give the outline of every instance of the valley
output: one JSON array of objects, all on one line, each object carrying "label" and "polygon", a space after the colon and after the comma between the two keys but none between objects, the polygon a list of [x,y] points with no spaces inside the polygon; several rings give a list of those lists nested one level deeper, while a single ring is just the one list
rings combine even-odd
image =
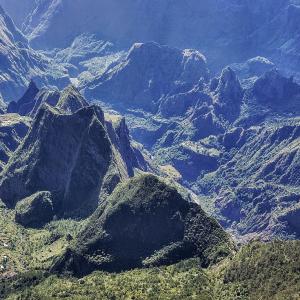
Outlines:
[{"label": "valley", "polygon": [[0,299],[240,299],[300,299],[299,255],[300,218],[300,79],[299,36],[300,1],[296,0],[231,0],[195,1],[71,0],[25,0],[20,7],[16,0],[0,1]]}]

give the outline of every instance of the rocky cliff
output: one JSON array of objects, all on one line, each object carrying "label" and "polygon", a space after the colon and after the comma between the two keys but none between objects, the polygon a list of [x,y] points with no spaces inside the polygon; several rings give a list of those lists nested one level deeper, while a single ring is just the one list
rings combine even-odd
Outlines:
[{"label": "rocky cliff", "polygon": [[[29,132],[21,145],[12,155],[1,176],[0,197],[8,206],[14,206],[18,201],[39,191],[48,191],[52,193],[54,209],[61,216],[86,216],[95,210],[99,202],[112,191],[118,182],[133,175],[136,168],[146,169],[147,165],[139,152],[131,146],[125,123],[122,122],[114,128],[111,122],[105,121],[103,111],[97,106],[88,106],[83,103],[76,112],[72,112],[73,105],[68,106],[74,99],[74,89],[71,88],[62,93],[63,105],[58,108],[45,104],[39,109]],[[75,103],[79,103],[84,98],[78,98]]]}]

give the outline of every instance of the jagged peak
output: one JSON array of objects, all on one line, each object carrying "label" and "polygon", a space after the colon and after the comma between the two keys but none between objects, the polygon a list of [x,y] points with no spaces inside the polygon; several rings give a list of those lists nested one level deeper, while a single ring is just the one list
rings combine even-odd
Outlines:
[{"label": "jagged peak", "polygon": [[252,88],[249,92],[250,96],[254,94],[256,100],[260,102],[285,103],[293,98],[293,96],[300,94],[300,86],[294,81],[293,77],[286,77],[281,74],[279,70],[274,68],[263,75],[256,80]]},{"label": "jagged peak", "polygon": [[25,100],[34,100],[32,99],[28,99],[34,97],[39,91],[39,89],[36,84],[34,80],[32,79],[31,79],[28,85],[27,89],[24,94],[17,102],[20,103]]},{"label": "jagged peak", "polygon": [[172,48],[166,45],[162,45],[155,42],[146,42],[144,43],[135,43],[130,49],[127,56],[127,60],[136,59],[138,58],[143,59],[151,59],[157,56],[167,52],[178,53],[179,55],[182,51],[176,48]]},{"label": "jagged peak", "polygon": [[219,82],[219,84],[222,83],[230,82],[234,81],[238,81],[237,75],[235,73],[231,67],[228,66],[222,70]]},{"label": "jagged peak", "polygon": [[234,71],[228,66],[222,70],[221,76],[220,76],[217,88],[216,87],[216,92],[222,97],[227,97],[235,98],[231,100],[233,100],[238,98],[242,98],[242,96],[243,90],[240,82],[239,79]]},{"label": "jagged peak", "polygon": [[18,113],[21,115],[25,115],[29,114],[32,108],[28,104],[34,101],[34,99],[39,92],[39,89],[36,84],[33,80],[31,80],[23,96],[17,101],[13,101],[8,105],[7,112],[10,113]]},{"label": "jagged peak", "polygon": [[68,113],[73,113],[79,109],[85,107],[87,107],[89,104],[74,85],[70,85],[64,89],[61,94],[60,97],[56,106],[59,110],[62,110]]}]

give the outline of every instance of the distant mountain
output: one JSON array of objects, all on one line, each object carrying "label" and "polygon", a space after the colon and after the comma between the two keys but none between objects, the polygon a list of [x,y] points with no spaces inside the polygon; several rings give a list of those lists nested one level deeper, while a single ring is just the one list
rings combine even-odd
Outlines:
[{"label": "distant mountain", "polygon": [[21,0],[23,1],[15,0],[0,0],[0,4],[13,20],[15,24],[18,28],[22,29],[22,26],[28,16],[34,9],[39,1],[40,0]]},{"label": "distant mountain", "polygon": [[[295,222],[298,211],[293,195],[297,195],[297,184],[292,183],[297,177],[298,163],[296,147],[298,119],[300,115],[300,87],[292,77],[286,77],[277,69],[275,64],[263,57],[256,57],[239,64],[224,68],[219,77],[211,78],[204,57],[198,51],[177,49],[152,43],[134,45],[123,60],[107,69],[104,73],[83,87],[84,93],[93,99],[98,99],[125,114],[127,119],[132,136],[152,153],[157,163],[170,175],[173,171],[180,182],[200,196],[211,197],[210,205],[224,226],[234,229],[238,236],[260,235],[268,239],[274,236],[287,236],[291,238],[299,235],[298,226]],[[275,130],[281,142],[280,146],[275,142],[266,143]],[[269,195],[282,199],[280,204],[275,205],[276,199],[270,200]],[[255,195],[244,191],[256,186]],[[281,187],[280,176],[286,179]],[[259,202],[261,213],[256,211]]]},{"label": "distant mountain", "polygon": [[140,108],[146,111],[157,112],[161,102],[166,101],[175,94],[187,92],[195,86],[200,80],[207,81],[209,77],[209,72],[207,68],[205,57],[198,51],[189,49],[183,50],[160,45],[156,43],[147,43],[143,44],[134,44],[129,51],[126,57],[118,63],[111,66],[102,74],[83,87],[86,96],[92,100],[101,100],[107,103],[114,104],[122,108]]},{"label": "distant mountain", "polygon": [[219,69],[229,63],[242,61],[260,55],[272,59],[287,71],[298,72],[296,66],[299,66],[299,50],[297,41],[299,33],[299,27],[297,22],[299,15],[299,2],[287,0],[272,1],[260,0],[250,1],[226,0],[200,1],[194,0],[177,2],[169,0],[158,1],[106,0],[97,1],[93,0],[76,0],[76,4],[70,0],[46,0],[40,2],[37,8],[28,19],[25,30],[34,46],[51,49],[55,47],[64,48],[68,46],[76,36],[86,32],[95,33],[102,39],[120,43],[127,47],[135,42],[142,42],[153,41],[182,48],[196,48],[203,52],[208,58],[210,63]]},{"label": "distant mountain", "polygon": [[17,114],[4,114],[0,116],[0,168],[1,170],[8,161],[13,152],[16,150],[23,139],[26,135],[29,128],[31,124],[31,119],[28,117],[22,117]]},{"label": "distant mountain", "polygon": [[62,87],[69,83],[69,79],[63,66],[58,66],[43,55],[31,49],[26,38],[24,36],[15,26],[10,18],[0,6],[0,38],[2,42],[0,49],[0,69],[1,73],[0,80],[0,98],[1,98],[8,102],[20,98],[25,91],[30,80],[34,78],[38,83],[40,85],[54,85]]}]

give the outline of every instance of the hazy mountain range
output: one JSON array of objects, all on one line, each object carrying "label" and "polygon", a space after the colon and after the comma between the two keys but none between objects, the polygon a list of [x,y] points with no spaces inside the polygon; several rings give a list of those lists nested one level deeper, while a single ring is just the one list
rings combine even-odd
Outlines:
[{"label": "hazy mountain range", "polygon": [[[15,299],[61,299],[95,299],[169,299],[298,299],[300,290],[299,274],[300,200],[300,55],[300,1],[294,0],[196,0],[175,1],[122,0],[30,0],[24,1],[0,0],[0,229],[0,298]],[[101,291],[94,287],[104,285]]]}]

